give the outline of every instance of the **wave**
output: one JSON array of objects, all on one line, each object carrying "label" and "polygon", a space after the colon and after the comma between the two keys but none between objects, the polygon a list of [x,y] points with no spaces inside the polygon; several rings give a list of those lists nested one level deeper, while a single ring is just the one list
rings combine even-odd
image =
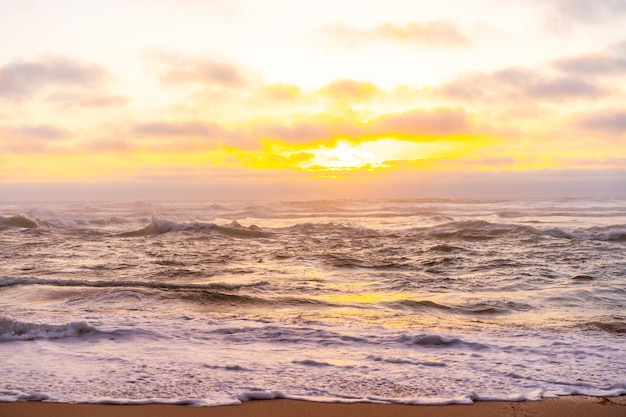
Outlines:
[{"label": "wave", "polygon": [[262,341],[280,344],[291,344],[321,346],[332,346],[351,345],[357,343],[371,344],[381,342],[374,337],[370,338],[361,337],[339,333],[330,329],[322,329],[310,327],[300,327],[273,325],[266,325],[261,327],[253,326],[222,327],[212,330],[210,333],[221,336],[232,342],[239,343],[245,343]]},{"label": "wave", "polygon": [[286,232],[291,233],[297,233],[307,235],[338,234],[345,236],[364,238],[377,238],[381,237],[381,233],[376,230],[361,226],[350,224],[332,222],[318,223],[306,222],[308,223],[301,223],[282,229]]},{"label": "wave", "polygon": [[[425,231],[432,237],[440,239],[472,241],[477,241],[490,240],[511,235],[531,238],[538,234],[537,230],[532,227],[512,224],[507,224],[493,223],[482,220],[469,220],[463,221],[451,222],[429,228]],[[418,231],[424,231],[424,229],[415,229]]]},{"label": "wave", "polygon": [[427,347],[468,347],[475,350],[489,349],[489,346],[481,343],[473,342],[466,342],[459,338],[451,338],[444,336],[435,334],[427,335],[421,335],[413,336],[404,334],[397,340],[400,342],[409,345],[417,345]]},{"label": "wave", "polygon": [[488,303],[479,303],[461,306],[452,306],[438,303],[428,300],[398,300],[400,301],[386,302],[385,305],[394,309],[417,311],[439,311],[451,314],[468,315],[468,316],[477,315],[496,315],[509,314],[518,311],[527,311],[533,308],[526,304],[511,301]]},{"label": "wave", "polygon": [[222,235],[238,238],[262,238],[269,237],[273,234],[267,232],[261,231],[258,226],[252,225],[246,228],[240,225],[237,221],[233,221],[229,226],[220,226],[213,223],[195,222],[179,222],[167,219],[162,219],[154,215],[149,225],[139,230],[121,233],[116,236],[121,237],[140,237],[145,236],[158,235],[170,232],[193,231],[212,231]]},{"label": "wave", "polygon": [[502,211],[496,212],[496,215],[501,218],[508,219],[531,216],[533,214],[526,212],[510,210],[504,210],[506,211]]},{"label": "wave", "polygon": [[34,285],[64,287],[81,287],[104,288],[145,288],[169,290],[212,290],[231,291],[243,288],[258,287],[269,285],[268,281],[263,281],[252,283],[244,284],[209,283],[205,284],[180,284],[165,282],[143,281],[119,280],[121,281],[101,281],[50,279],[44,279],[33,277],[21,277],[15,278],[5,277],[1,277],[0,282],[0,287],[6,287],[24,285]]},{"label": "wave", "polygon": [[234,308],[249,307],[271,307],[272,310],[284,308],[288,309],[293,308],[300,308],[298,309],[311,308],[337,307],[340,305],[324,301],[301,297],[264,297],[249,295],[228,293],[224,292],[201,290],[203,291],[188,291],[175,295],[174,298],[202,305],[216,305],[229,306]]},{"label": "wave", "polygon": [[604,331],[609,333],[622,334],[626,334],[626,322],[616,321],[610,322],[590,322],[583,325],[583,327],[589,328],[591,329]]},{"label": "wave", "polygon": [[358,268],[378,270],[406,269],[412,267],[406,264],[384,260],[360,259],[343,255],[333,254],[325,254],[323,257],[324,261],[334,268]]},{"label": "wave", "polygon": [[37,228],[41,226],[50,226],[47,222],[40,220],[37,218],[32,219],[22,214],[8,217],[0,216],[0,230],[5,229],[12,228]]},{"label": "wave", "polygon": [[7,317],[0,316],[0,342],[23,341],[42,339],[57,339],[71,337],[78,337],[85,334],[94,333],[98,333],[99,330],[83,321],[58,325],[20,322]]},{"label": "wave", "polygon": [[42,228],[64,228],[97,227],[131,223],[133,220],[117,216],[112,216],[95,219],[74,218],[66,217],[49,217],[44,219],[44,216],[40,216],[37,211],[31,210],[29,215],[23,214],[19,214],[7,217],[0,215],[0,230],[10,228],[23,228],[27,229]]},{"label": "wave", "polygon": [[[533,239],[541,237],[617,242],[626,242],[626,225],[620,224],[582,229],[566,229],[557,227],[545,229],[527,225],[494,223],[483,220],[467,220],[465,221],[450,222],[430,227],[415,229],[412,230],[419,233],[426,233],[431,237],[446,240],[479,241],[495,239],[505,237],[512,237],[524,239]],[[443,244],[435,246],[431,250],[444,252],[453,251],[458,248],[450,245]]]},{"label": "wave", "polygon": [[371,355],[366,358],[376,362],[382,362],[394,364],[398,364],[405,365],[405,364],[412,365],[416,365],[434,367],[444,367],[448,365],[443,362],[427,361],[404,358],[386,357]]},{"label": "wave", "polygon": [[599,241],[616,242],[626,242],[626,225],[618,224],[620,225],[614,225],[599,227],[595,227],[584,229],[578,229],[568,230],[560,228],[552,228],[541,231],[546,235],[556,238]]},{"label": "wave", "polygon": [[194,291],[192,292],[187,292],[176,297],[177,298],[199,304],[208,304],[212,305],[217,304],[225,304],[239,307],[245,305],[267,304],[269,301],[262,298],[252,296],[227,293],[215,291]]},{"label": "wave", "polygon": [[[296,296],[266,296],[242,294],[236,292],[246,289],[254,289],[270,285],[267,281],[263,281],[244,284],[211,283],[205,284],[181,284],[165,282],[123,281],[96,281],[32,278],[0,278],[0,287],[25,286],[43,286],[60,287],[65,289],[63,293],[65,298],[70,297],[67,288],[76,289],[76,298],[70,298],[70,302],[74,304],[84,302],[92,303],[113,302],[126,300],[130,298],[139,299],[157,297],[188,302],[199,305],[213,305],[230,306],[236,308],[248,306],[263,306],[275,308],[315,308],[338,307],[338,304],[316,299]],[[85,294],[84,288],[100,289],[105,291]]]},{"label": "wave", "polygon": [[454,246],[445,244],[440,244],[432,247],[427,250],[429,252],[435,252],[450,253],[455,252],[464,251],[464,249],[459,247]]}]

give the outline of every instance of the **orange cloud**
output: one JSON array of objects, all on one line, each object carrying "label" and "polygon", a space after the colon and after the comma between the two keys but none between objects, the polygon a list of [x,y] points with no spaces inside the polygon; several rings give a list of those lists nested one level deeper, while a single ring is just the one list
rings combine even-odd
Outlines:
[{"label": "orange cloud", "polygon": [[369,82],[361,82],[348,79],[341,79],[339,80],[335,80],[324,87],[318,92],[320,95],[341,101],[351,101],[353,102],[366,101],[376,96],[380,91],[375,85]]},{"label": "orange cloud", "polygon": [[472,129],[465,111],[460,109],[444,108],[434,109],[436,110],[427,111],[418,109],[403,113],[382,116],[371,123],[372,129],[376,134],[381,135],[397,134],[404,137],[429,135],[434,136],[444,135],[465,134],[472,133]]},{"label": "orange cloud", "polygon": [[468,44],[469,40],[458,26],[448,21],[436,21],[432,22],[411,22],[403,25],[387,23],[368,29],[361,29],[339,24],[326,26],[321,29],[321,33],[332,41],[340,42],[345,46],[357,46],[378,41],[399,43],[412,46],[432,47],[453,46],[463,46]]},{"label": "orange cloud", "polygon": [[258,93],[262,101],[277,102],[294,102],[302,98],[302,91],[297,85],[278,83],[280,84],[273,84],[265,86],[259,89]]},{"label": "orange cloud", "polygon": [[280,141],[287,143],[309,143],[332,142],[339,138],[355,140],[376,137],[389,137],[416,138],[420,141],[437,140],[437,137],[454,135],[473,134],[474,130],[465,111],[460,109],[444,108],[431,110],[416,109],[407,112],[387,114],[365,122],[342,120],[308,120],[291,124],[262,124],[249,127],[251,135],[261,140]]}]

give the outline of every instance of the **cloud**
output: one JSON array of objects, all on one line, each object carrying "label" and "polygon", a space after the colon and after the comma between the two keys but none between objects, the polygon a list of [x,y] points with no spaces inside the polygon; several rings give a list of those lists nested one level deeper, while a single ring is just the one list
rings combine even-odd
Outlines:
[{"label": "cloud", "polygon": [[413,46],[433,47],[464,46],[470,42],[457,25],[446,21],[424,22],[426,23],[412,22],[402,25],[387,23],[368,29],[354,28],[341,23],[326,26],[320,29],[321,33],[332,41],[337,41],[348,47],[356,46],[378,41],[398,43]]},{"label": "cloud", "polygon": [[109,77],[108,73],[100,66],[66,57],[54,56],[47,56],[38,60],[30,61],[17,60],[0,67],[0,98],[11,99],[21,99],[49,86],[92,88],[101,84]]},{"label": "cloud", "polygon": [[596,83],[577,77],[558,75],[548,75],[538,70],[534,70],[518,67],[513,67],[490,73],[484,73],[480,72],[465,74],[454,80],[435,89],[435,93],[451,98],[467,100],[503,100],[537,99],[550,100],[577,99],[590,99],[597,98],[607,95],[608,91]]},{"label": "cloud", "polygon": [[333,142],[339,139],[359,140],[364,139],[394,137],[401,137],[405,139],[415,138],[419,141],[433,141],[453,135],[473,133],[467,114],[463,110],[448,108],[440,108],[431,111],[418,109],[407,112],[387,114],[367,122],[353,123],[334,121],[307,121],[289,125],[277,124],[264,124],[251,127],[251,135],[262,140],[279,141],[292,144],[308,144],[318,142]]},{"label": "cloud", "polygon": [[377,95],[380,91],[375,85],[369,82],[361,82],[348,79],[340,79],[330,83],[324,87],[318,92],[320,95],[341,101],[366,101]]},{"label": "cloud", "polygon": [[62,129],[49,125],[26,125],[18,127],[12,129],[13,133],[22,138],[41,140],[54,140],[67,138],[69,136],[68,132]]},{"label": "cloud", "polygon": [[457,134],[470,133],[470,127],[467,115],[465,111],[459,109],[445,108],[440,108],[431,111],[415,110],[409,112],[384,116],[376,120],[371,123],[371,129],[379,135],[397,134],[402,136],[441,135],[452,135]]},{"label": "cloud", "polygon": [[85,146],[85,149],[95,152],[125,152],[131,150],[131,146],[126,141],[118,139],[106,139],[104,140],[97,140],[88,142]]},{"label": "cloud", "polygon": [[538,79],[525,87],[526,92],[532,97],[558,100],[572,98],[594,98],[599,97],[605,94],[604,89],[596,85],[583,80],[571,77],[557,77],[555,78],[548,78]]},{"label": "cloud", "polygon": [[577,124],[583,128],[589,130],[620,134],[626,133],[626,110],[620,109],[615,110],[609,110],[601,112],[597,112],[580,117]]},{"label": "cloud", "polygon": [[622,15],[626,14],[626,2],[623,0],[511,0],[524,5],[538,6],[540,15],[537,17],[543,22],[544,28],[553,33],[563,34],[568,32],[575,26],[579,25],[602,24],[611,24],[619,20]]},{"label": "cloud", "polygon": [[277,140],[293,144],[302,143],[309,143],[330,140],[337,136],[344,136],[347,130],[348,125],[327,122],[311,121],[301,122],[290,125],[278,124],[265,124],[252,127],[252,134],[260,139]]},{"label": "cloud", "polygon": [[57,104],[63,107],[104,108],[105,107],[122,106],[128,103],[130,100],[129,98],[121,95],[93,94],[87,93],[80,94],[61,93],[49,95],[46,99],[46,101]]},{"label": "cloud", "polygon": [[[236,148],[243,150],[260,150],[264,142],[301,146],[319,143],[334,143],[338,140],[358,141],[393,137],[422,142],[430,142],[440,140],[456,140],[450,136],[473,134],[475,129],[465,111],[451,108],[441,108],[432,110],[417,109],[402,113],[392,113],[367,121],[329,119],[309,117],[302,121],[296,121],[291,123],[279,121],[273,122],[265,119],[253,120],[236,127],[232,127],[218,123],[198,120],[182,121],[153,121],[134,124],[127,131],[126,136],[135,138],[134,145],[148,144],[155,148],[178,149],[188,149],[192,147],[197,149]],[[123,149],[118,141],[106,141],[97,145],[102,148]]]},{"label": "cloud", "polygon": [[12,153],[29,153],[52,152],[63,147],[66,140],[71,138],[72,134],[68,131],[49,124],[41,124],[37,125],[0,126],[0,148]]},{"label": "cloud", "polygon": [[280,84],[273,84],[262,87],[258,92],[261,99],[272,102],[294,102],[302,98],[302,91],[297,85],[278,83]]},{"label": "cloud", "polygon": [[140,136],[163,137],[179,136],[196,137],[211,137],[220,136],[223,132],[221,128],[215,124],[209,124],[198,121],[188,121],[184,122],[149,122],[136,124],[132,129],[132,133]]},{"label": "cloud", "polygon": [[[228,128],[217,123],[193,120],[189,121],[158,121],[138,123],[130,128],[129,134],[135,137],[142,137],[148,139],[161,139],[158,143],[165,144],[170,144],[169,149],[174,150],[179,149],[187,149],[191,146],[205,149],[209,149],[219,147],[236,147],[242,149],[256,149],[260,146],[258,142],[245,135],[243,131],[239,129]],[[201,139],[200,142],[192,142],[188,139]]]},{"label": "cloud", "polygon": [[226,61],[222,61],[208,57],[200,57],[184,56],[180,54],[172,53],[154,53],[149,56],[166,67],[159,76],[162,83],[174,85],[189,84],[206,84],[228,88],[237,88],[246,86],[249,82],[248,76],[244,68],[234,63]]},{"label": "cloud", "polygon": [[617,74],[619,75],[626,74],[626,55],[622,56],[615,56],[607,54],[598,53],[594,54],[588,54],[571,57],[562,58],[553,62],[553,66],[558,69],[569,74],[584,75],[610,75]]},{"label": "cloud", "polygon": [[556,11],[559,15],[563,15],[575,20],[582,22],[587,22],[595,20],[599,18],[612,17],[626,13],[626,2],[622,0],[556,0],[554,6]]}]

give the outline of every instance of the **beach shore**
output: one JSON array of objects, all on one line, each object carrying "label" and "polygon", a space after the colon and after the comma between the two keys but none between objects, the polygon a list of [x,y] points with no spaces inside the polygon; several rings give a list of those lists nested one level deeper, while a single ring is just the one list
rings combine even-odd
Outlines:
[{"label": "beach shore", "polygon": [[456,405],[434,406],[358,403],[353,404],[323,403],[288,400],[274,400],[252,401],[234,406],[200,407],[155,404],[145,405],[74,404],[43,402],[10,402],[0,403],[0,416],[13,417],[111,417],[243,417],[247,416],[262,417],[285,417],[289,416],[308,417],[359,417],[363,416],[374,417],[475,417],[511,417],[528,416],[585,417],[597,416],[610,417],[626,417],[626,396],[608,398],[607,397],[569,397],[551,398],[535,402],[477,402],[472,405]]}]

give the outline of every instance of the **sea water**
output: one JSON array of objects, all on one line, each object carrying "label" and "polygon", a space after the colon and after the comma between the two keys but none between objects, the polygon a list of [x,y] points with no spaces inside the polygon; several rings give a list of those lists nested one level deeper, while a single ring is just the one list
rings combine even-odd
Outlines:
[{"label": "sea water", "polygon": [[419,404],[471,403],[476,400],[531,400],[564,395],[616,396],[626,394],[626,199],[555,199],[547,200],[379,200],[251,202],[155,202],[4,203],[0,204],[0,401],[34,400],[121,403],[178,403],[196,405],[235,404],[248,399],[281,398],[342,402],[385,402]]}]

